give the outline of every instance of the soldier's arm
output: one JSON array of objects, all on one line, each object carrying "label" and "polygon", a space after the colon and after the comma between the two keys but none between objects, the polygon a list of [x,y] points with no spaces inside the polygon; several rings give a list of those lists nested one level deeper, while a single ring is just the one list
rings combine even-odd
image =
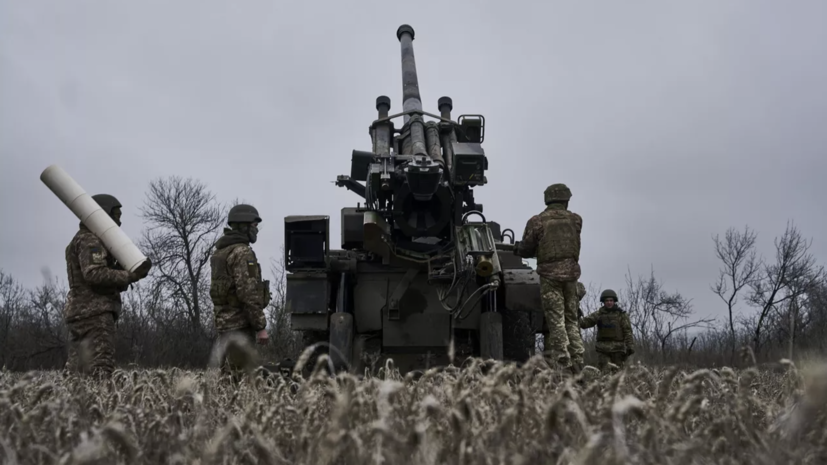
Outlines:
[{"label": "soldier's arm", "polygon": [[260,331],[266,328],[266,318],[264,312],[264,298],[261,288],[262,284],[259,275],[257,258],[250,247],[240,247],[232,252],[228,258],[228,263],[236,289],[237,295],[252,327],[256,331]]},{"label": "soldier's arm", "polygon": [[536,215],[529,219],[524,230],[521,241],[519,241],[518,246],[515,251],[518,256],[525,258],[531,258],[536,256],[537,249],[539,242],[539,216]]},{"label": "soldier's arm", "polygon": [[582,329],[587,329],[592,327],[597,324],[597,313],[593,313],[589,315],[579,319],[579,327]]},{"label": "soldier's arm", "polygon": [[130,273],[125,270],[113,269],[107,265],[107,258],[108,252],[99,240],[92,240],[86,239],[78,242],[76,246],[76,252],[79,256],[80,268],[85,281],[91,284],[111,286],[120,288],[124,288],[132,282]]},{"label": "soldier's arm", "polygon": [[575,222],[578,234],[582,232],[582,225],[583,221],[581,216],[577,213],[573,213],[574,218],[574,222]]},{"label": "soldier's arm", "polygon": [[627,349],[634,348],[634,339],[633,332],[630,320],[628,313],[623,313],[623,316],[621,320],[622,330],[623,328],[625,344]]},{"label": "soldier's arm", "polygon": [[578,281],[576,287],[577,285],[577,295],[578,301],[582,301],[582,300],[585,296],[587,292],[585,286],[582,282]]},{"label": "soldier's arm", "polygon": [[[128,290],[130,285],[126,284],[121,286],[122,285],[115,286],[120,292],[124,292]],[[116,261],[113,267],[111,267],[115,270],[124,270],[123,266],[118,262]]]}]

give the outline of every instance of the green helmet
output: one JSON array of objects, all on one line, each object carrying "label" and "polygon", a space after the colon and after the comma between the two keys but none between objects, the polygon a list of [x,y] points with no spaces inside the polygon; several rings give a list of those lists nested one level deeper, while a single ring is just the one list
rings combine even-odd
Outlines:
[{"label": "green helmet", "polygon": [[572,196],[571,190],[564,184],[559,183],[548,186],[544,193],[544,199],[546,204],[554,202],[565,202],[569,201]]},{"label": "green helmet", "polygon": [[122,208],[122,204],[114,196],[107,194],[98,194],[92,196],[92,198],[107,214],[111,215],[114,208]]},{"label": "green helmet", "polygon": [[257,223],[262,221],[257,210],[253,206],[245,204],[239,204],[231,208],[228,214],[228,223]]},{"label": "green helmet", "polygon": [[600,302],[602,303],[608,298],[612,298],[616,302],[618,301],[618,297],[615,291],[610,289],[606,289],[601,293],[600,298]]}]

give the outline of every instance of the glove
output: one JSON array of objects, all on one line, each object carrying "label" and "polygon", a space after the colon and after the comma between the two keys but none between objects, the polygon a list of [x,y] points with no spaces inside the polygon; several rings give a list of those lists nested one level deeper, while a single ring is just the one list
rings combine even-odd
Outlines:
[{"label": "glove", "polygon": [[522,256],[520,254],[521,241],[515,241],[513,245],[513,251],[514,255],[518,256]]},{"label": "glove", "polygon": [[578,309],[578,318],[581,319],[585,316],[584,315],[581,308],[579,306]]},{"label": "glove", "polygon": [[130,282],[136,282],[147,277],[151,268],[152,264],[151,259],[147,258],[135,271],[130,273]]},{"label": "glove", "polygon": [[635,352],[634,348],[633,348],[630,347],[626,349],[626,355],[629,356],[633,355]]}]

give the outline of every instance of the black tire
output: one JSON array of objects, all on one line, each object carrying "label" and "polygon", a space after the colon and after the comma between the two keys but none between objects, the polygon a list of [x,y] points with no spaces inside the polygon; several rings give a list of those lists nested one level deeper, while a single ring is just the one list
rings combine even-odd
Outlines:
[{"label": "black tire", "polygon": [[503,331],[503,353],[505,361],[514,361],[520,363],[524,363],[535,353],[535,334],[532,327],[530,315],[527,312],[502,309]]},{"label": "black tire", "polygon": [[320,343],[310,355],[310,357],[304,367],[302,373],[307,376],[311,373],[316,365],[317,360],[320,356],[329,352],[328,346],[329,338],[329,333],[326,331],[302,331],[302,353],[309,347],[315,344]]}]

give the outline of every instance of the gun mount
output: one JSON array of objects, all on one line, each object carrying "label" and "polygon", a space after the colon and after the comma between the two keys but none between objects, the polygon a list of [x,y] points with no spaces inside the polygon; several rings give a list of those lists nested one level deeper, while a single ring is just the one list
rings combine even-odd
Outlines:
[{"label": "gun mount", "polygon": [[[473,189],[487,184],[488,159],[483,148],[485,120],[482,115],[463,115],[452,121],[453,100],[445,96],[437,100],[439,115],[426,112],[422,107],[413,46],[414,29],[406,24],[396,30],[401,49],[403,96],[402,112],[390,115],[391,99],[384,95],[376,98],[377,119],[370,125],[371,151],[352,150],[350,175],[340,175],[334,183],[357,194],[363,201],[341,210],[341,250],[329,250],[329,216],[289,216],[285,218],[285,259],[287,274],[287,301],[293,329],[305,332],[305,345],[328,341],[332,360],[359,370],[371,356],[392,356],[402,370],[444,361],[453,342],[455,354],[522,361],[534,353],[535,334],[544,330],[538,277],[502,240],[509,230],[501,231],[498,223],[486,221],[482,205],[475,202]],[[401,118],[402,126],[396,129],[394,121]]]}]

